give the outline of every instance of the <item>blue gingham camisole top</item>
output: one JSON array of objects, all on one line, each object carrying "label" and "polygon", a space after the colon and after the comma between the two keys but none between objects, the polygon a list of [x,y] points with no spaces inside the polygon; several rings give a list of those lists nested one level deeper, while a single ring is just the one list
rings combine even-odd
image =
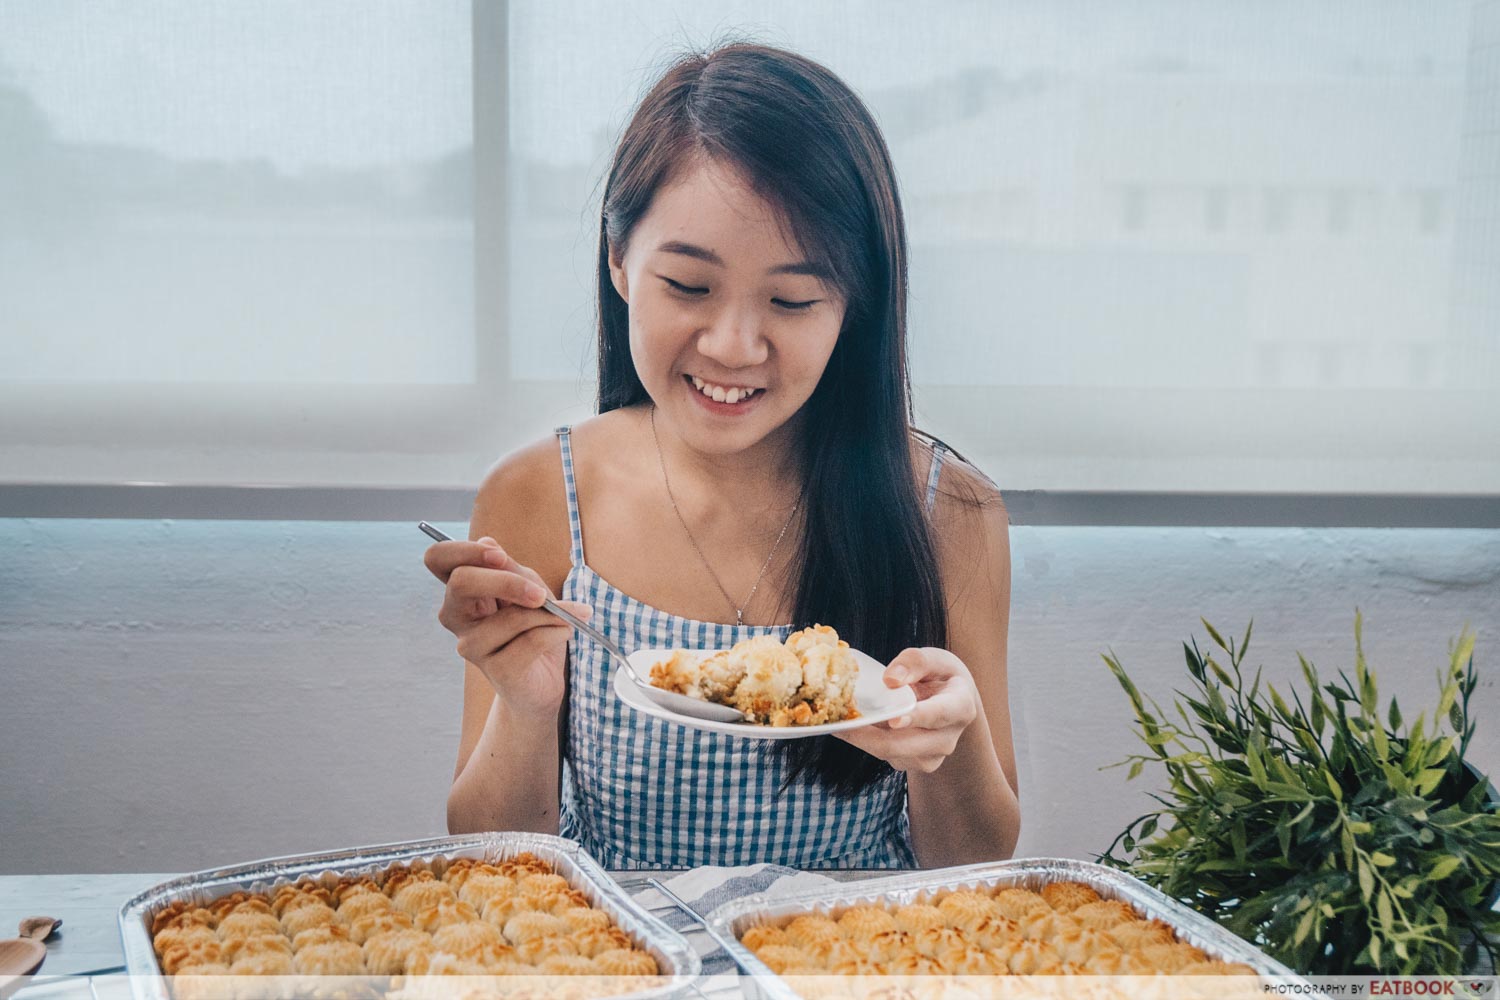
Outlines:
[{"label": "blue gingham camisole top", "polygon": [[[560,833],[577,841],[607,869],[674,868],[771,862],[799,868],[916,867],[906,810],[906,774],[894,770],[853,799],[829,796],[811,777],[802,776],[783,788],[788,767],[770,752],[776,741],[748,739],[684,727],[632,710],[612,693],[614,662],[594,641],[576,633],[569,644],[570,697],[562,778]],[[592,606],[594,623],[626,648],[727,648],[744,639],[771,633],[784,641],[792,626],[727,625],[682,618],[649,606],[616,589],[586,564],[568,426],[557,430],[562,455],[570,532],[570,569],[560,597]],[[927,507],[931,509],[944,450],[936,446],[927,485]]]}]

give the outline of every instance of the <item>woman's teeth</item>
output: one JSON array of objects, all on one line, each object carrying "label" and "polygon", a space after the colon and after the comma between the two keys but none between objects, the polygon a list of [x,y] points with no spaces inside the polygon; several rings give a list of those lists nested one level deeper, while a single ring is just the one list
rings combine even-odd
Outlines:
[{"label": "woman's teeth", "polygon": [[756,392],[760,391],[760,387],[744,387],[724,386],[706,382],[697,376],[690,376],[694,386],[704,395],[718,402],[734,404],[752,397]]}]

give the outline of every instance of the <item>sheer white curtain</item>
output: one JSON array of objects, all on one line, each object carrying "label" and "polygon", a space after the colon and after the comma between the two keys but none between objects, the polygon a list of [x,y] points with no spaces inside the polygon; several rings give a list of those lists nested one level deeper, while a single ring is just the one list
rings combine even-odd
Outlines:
[{"label": "sheer white curtain", "polygon": [[920,421],[973,457],[1007,489],[1500,494],[1500,186],[1500,0],[1310,4],[1229,0],[1017,3],[592,2],[235,4],[156,0],[143,4],[0,2],[0,129],[0,477],[6,480],[469,484],[495,455],[589,409],[597,200],[613,142],[632,104],[678,50],[738,36],[790,47],[828,64],[867,98],[884,128],[899,172],[911,235],[912,348]]},{"label": "sheer white curtain", "polygon": [[[424,482],[443,475],[442,460],[421,453],[420,439],[461,437],[475,412],[480,361],[476,348],[472,22],[469,0],[265,2],[226,0],[5,0],[0,9],[0,478],[12,482],[345,483]],[[455,435],[438,434],[451,402]]]}]

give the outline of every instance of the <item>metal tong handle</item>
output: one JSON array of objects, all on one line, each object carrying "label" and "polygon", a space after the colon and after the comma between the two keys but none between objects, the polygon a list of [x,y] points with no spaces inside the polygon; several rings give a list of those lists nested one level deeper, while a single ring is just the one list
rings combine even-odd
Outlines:
[{"label": "metal tong handle", "polygon": [[[543,607],[597,642],[611,655],[622,664],[629,675],[639,686],[646,687],[650,686],[633,667],[624,651],[611,639],[598,629],[580,619],[556,603],[552,598],[544,596]],[[424,521],[420,521],[418,526],[423,532],[436,541],[452,541],[451,537]]]},{"label": "metal tong handle", "polygon": [[756,975],[755,971],[744,966],[736,955],[728,940],[713,927],[706,918],[666,886],[659,879],[652,877],[645,881],[696,922],[739,968],[747,975]]}]

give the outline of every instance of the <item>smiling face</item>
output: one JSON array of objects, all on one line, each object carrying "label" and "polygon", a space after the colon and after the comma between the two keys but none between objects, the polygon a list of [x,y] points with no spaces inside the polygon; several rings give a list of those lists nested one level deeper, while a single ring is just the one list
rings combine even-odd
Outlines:
[{"label": "smiling face", "polygon": [[746,450],[788,424],[812,395],[836,344],[846,308],[842,297],[784,230],[776,208],[755,192],[735,170],[702,160],[660,189],[630,235],[624,257],[610,253],[610,273],[615,289],[628,305],[631,355],[638,377],[659,410],[658,421],[699,452],[721,455]]}]

